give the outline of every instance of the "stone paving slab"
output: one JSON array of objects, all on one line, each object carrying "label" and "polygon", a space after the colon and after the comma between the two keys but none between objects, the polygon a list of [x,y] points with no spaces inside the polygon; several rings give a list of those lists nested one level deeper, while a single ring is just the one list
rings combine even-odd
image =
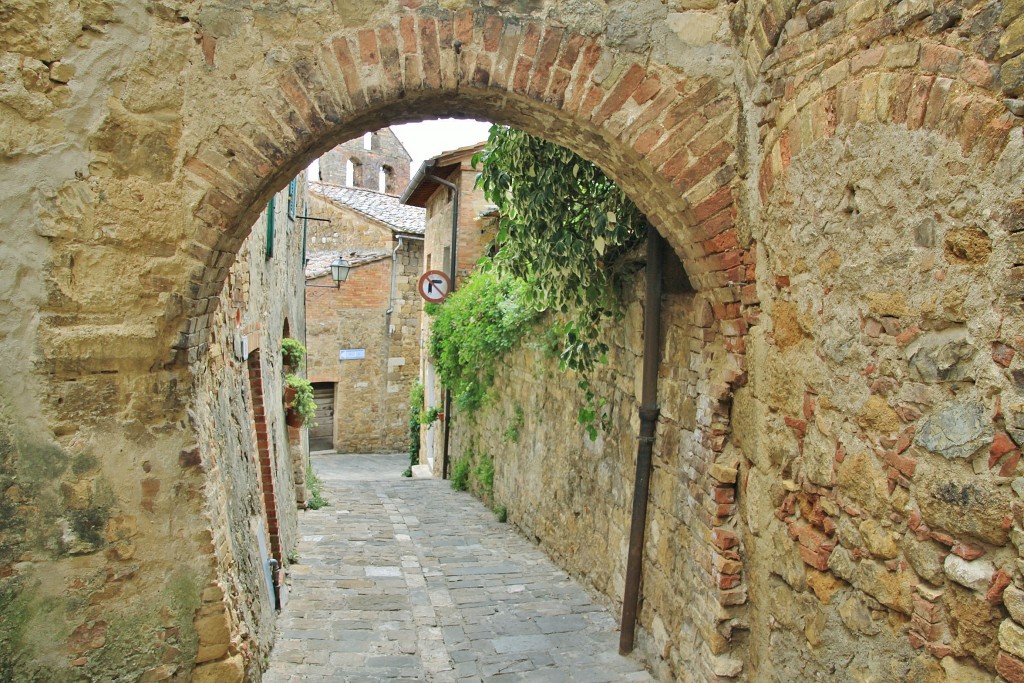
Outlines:
[{"label": "stone paving slab", "polygon": [[314,455],[313,461],[331,506],[300,515],[299,563],[290,567],[290,599],[278,618],[276,643],[263,679],[266,683],[416,681],[463,683],[522,681],[546,683],[587,683],[653,681],[638,661],[617,655],[617,619],[537,549],[468,494],[453,491],[445,480],[400,478],[408,458],[404,455]]}]

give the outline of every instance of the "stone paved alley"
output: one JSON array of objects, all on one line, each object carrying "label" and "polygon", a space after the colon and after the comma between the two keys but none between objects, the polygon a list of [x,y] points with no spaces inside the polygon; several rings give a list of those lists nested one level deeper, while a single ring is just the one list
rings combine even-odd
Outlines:
[{"label": "stone paved alley", "polygon": [[278,621],[278,636],[264,680],[273,683],[300,681],[578,681],[652,681],[639,663],[617,655],[617,618],[551,562],[546,556],[467,493],[454,492],[445,480],[400,478],[399,474],[407,464],[407,455],[367,456],[313,456],[314,467],[323,479],[328,507],[303,513],[300,523],[299,564],[292,566],[289,600]]}]

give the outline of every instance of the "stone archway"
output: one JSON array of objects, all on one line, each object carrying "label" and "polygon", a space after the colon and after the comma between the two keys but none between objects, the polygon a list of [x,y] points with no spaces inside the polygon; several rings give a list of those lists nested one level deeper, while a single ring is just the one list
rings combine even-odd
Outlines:
[{"label": "stone archway", "polygon": [[[896,139],[853,132],[900,127],[961,145],[949,168],[983,185],[999,173],[1020,173],[1020,10],[977,6],[957,14],[906,0],[895,7],[742,3],[519,2],[511,9],[489,3],[426,1],[247,3],[242,7],[88,2],[24,2],[24,10],[0,14],[8,88],[2,92],[4,182],[0,210],[16,230],[1,236],[3,348],[12,368],[2,391],[3,476],[13,521],[0,560],[0,576],[14,580],[34,640],[62,644],[36,664],[63,672],[92,643],[124,654],[158,650],[131,635],[141,613],[161,630],[191,628],[153,615],[220,610],[216,590],[196,595],[216,565],[217,492],[206,488],[208,463],[190,415],[191,368],[208,350],[209,315],[246,232],[266,199],[309,161],[337,141],[383,124],[440,115],[474,115],[509,123],[567,146],[600,164],[634,198],[678,252],[697,291],[694,325],[702,335],[695,397],[697,468],[685,486],[697,569],[692,588],[706,619],[684,639],[699,655],[701,678],[742,675],[747,618],[745,573],[775,576],[755,518],[737,519],[733,500],[747,496],[748,459],[779,455],[771,444],[736,439],[736,419],[748,433],[783,424],[797,437],[787,448],[802,455],[817,393],[790,391],[788,375],[762,343],[767,329],[790,350],[816,357],[801,310],[787,302],[789,277],[772,259],[789,244],[767,224],[784,220],[788,167],[817,145]],[[804,558],[786,571],[801,605],[809,604],[804,565],[812,567],[818,600],[855,571],[829,568],[835,520],[828,501],[855,490],[856,474],[829,493],[788,462],[748,493],[773,503],[799,541],[788,549]],[[999,219],[983,226],[1005,268],[994,282],[1010,290],[1019,281],[1013,235],[1020,234],[1020,196],[982,193]],[[860,406],[831,407],[871,440],[890,426],[924,428],[935,407],[899,414],[883,392]],[[88,511],[115,540],[137,546],[128,557],[103,544],[72,554],[61,535]],[[1000,349],[993,391],[1015,406],[1020,358]],[[910,466],[879,439],[890,494],[902,486]],[[923,626],[932,652],[977,655],[972,645]],[[750,380],[779,400],[732,404],[733,393],[747,382],[751,352]],[[104,676],[132,671],[137,659],[97,654]],[[791,636],[799,619],[825,624],[831,607],[809,607],[780,628]],[[119,483],[111,503],[74,496],[107,480]],[[1016,309],[1007,303],[1009,329],[983,341],[1013,350]],[[67,619],[45,624],[36,607],[56,599]],[[933,528],[930,538],[972,556],[948,532]],[[921,530],[913,512],[891,524],[903,534]],[[982,549],[1008,567],[1006,542]],[[999,435],[1021,427],[995,409]],[[83,601],[91,604],[80,626],[66,614]],[[828,274],[800,268],[794,275],[817,282]],[[883,305],[870,329],[896,316]],[[869,454],[851,458],[871,473]],[[1003,672],[1019,660],[1003,652]],[[35,531],[22,523],[36,514]]]}]

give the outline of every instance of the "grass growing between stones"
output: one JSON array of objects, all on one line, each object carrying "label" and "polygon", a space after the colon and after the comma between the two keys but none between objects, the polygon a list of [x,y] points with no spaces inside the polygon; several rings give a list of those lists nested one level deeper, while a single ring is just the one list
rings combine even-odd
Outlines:
[{"label": "grass growing between stones", "polygon": [[329,505],[330,503],[322,496],[322,482],[313,469],[312,464],[307,464],[306,473],[306,484],[309,495],[307,502],[308,509],[317,510]]}]

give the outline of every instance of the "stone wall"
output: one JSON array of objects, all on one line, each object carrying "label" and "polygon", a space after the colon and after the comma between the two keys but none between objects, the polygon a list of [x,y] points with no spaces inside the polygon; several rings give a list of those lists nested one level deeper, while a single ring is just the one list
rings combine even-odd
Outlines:
[{"label": "stone wall", "polygon": [[[1021,427],[1020,224],[1024,21],[1018,1],[878,3],[873,0],[693,2],[351,0],[242,3],[11,0],[0,12],[0,350],[8,368],[0,387],[3,500],[3,673],[22,678],[114,680],[172,662],[186,676],[199,641],[188,623],[208,586],[221,513],[210,507],[205,430],[188,417],[220,386],[193,374],[208,358],[227,276],[266,201],[315,158],[343,141],[392,122],[454,113],[507,123],[564,145],[601,165],[635,200],[681,257],[692,284],[701,351],[686,368],[697,374],[686,486],[675,536],[693,541],[693,594],[652,599],[641,614],[656,643],[653,602],[700,604],[701,623],[666,635],[693,679],[888,678],[905,665],[907,678],[1024,680],[1018,553],[1021,497],[1013,487]],[[875,209],[880,242],[860,206]]]},{"label": "stone wall", "polygon": [[409,447],[409,396],[412,385],[420,376],[420,331],[422,307],[422,300],[418,292],[418,282],[423,270],[423,240],[406,241],[399,251],[394,274],[395,281],[394,298],[391,303],[393,310],[387,318],[388,328],[388,353],[384,418],[388,435],[389,452],[406,452]]},{"label": "stone wall", "polygon": [[[575,375],[558,371],[558,359],[543,344],[543,322],[506,359],[494,385],[495,399],[475,414],[455,414],[451,459],[493,457],[495,471],[493,505],[507,507],[509,521],[535,541],[562,566],[617,604],[623,593],[635,472],[642,349],[644,279],[642,271],[625,290],[623,320],[607,325],[604,338],[609,345],[608,364],[600,367],[592,382],[596,394],[605,400],[610,426],[592,442],[576,419],[584,400]],[[661,411],[657,427],[644,562],[643,597],[638,644],[661,680],[688,680],[701,661],[695,638],[711,637],[714,627],[702,586],[714,571],[729,568],[713,567],[704,540],[710,533],[708,518],[715,512],[695,501],[691,492],[708,469],[694,454],[697,391],[704,327],[692,291],[664,295],[658,395]]]},{"label": "stone wall", "polygon": [[[288,428],[284,420],[281,338],[295,336],[304,327],[303,280],[301,273],[302,224],[288,215],[288,188],[274,196],[274,256],[267,259],[267,210],[259,217],[230,271],[218,305],[209,353],[195,370],[197,400],[189,412],[198,436],[194,465],[206,475],[205,508],[212,519],[207,546],[213,554],[213,572],[201,595],[203,604],[197,615],[198,649],[195,661],[209,669],[211,677],[231,678],[225,668],[244,666],[258,672],[259,662],[271,647],[276,603],[268,585],[270,558],[283,567],[297,540],[298,504],[303,501],[306,458],[305,429]],[[305,175],[299,177],[295,215],[303,215]]]},{"label": "stone wall", "polygon": [[309,221],[307,228],[307,249],[308,253],[331,251],[338,252],[356,250],[382,251],[392,248],[392,230],[388,227],[371,220],[352,210],[342,208],[312,192],[309,199],[310,216],[327,219],[331,222]]},{"label": "stone wall", "polygon": [[[340,288],[307,288],[307,320],[308,374],[312,382],[330,382],[335,384],[334,442],[336,451],[344,453],[402,452],[408,448],[408,391],[419,370],[419,304],[416,286],[420,271],[422,244],[419,240],[404,239],[394,261],[388,256],[354,267]],[[340,349],[364,349],[364,359],[339,360]],[[330,278],[322,277],[309,282],[326,286]],[[392,284],[396,299],[391,300]]]},{"label": "stone wall", "polygon": [[384,192],[391,195],[400,195],[410,180],[410,156],[395,134],[388,127],[371,133],[371,150],[366,150],[363,135],[338,145],[320,157],[319,165],[321,182],[342,186],[347,185],[346,162],[350,160],[357,162],[358,169],[352,185],[380,192],[379,175],[381,168],[391,169],[386,181]]},{"label": "stone wall", "polygon": [[[1020,300],[1007,279],[1018,259],[1009,238],[1021,217],[1019,176],[1008,166],[981,182],[969,169],[983,160],[963,157],[961,148],[930,133],[854,127],[844,140],[821,141],[806,148],[766,207],[760,237],[769,247],[762,280],[767,321],[749,337],[748,355],[760,370],[735,397],[735,442],[745,461],[746,496],[742,505],[752,600],[786,607],[770,614],[753,608],[758,670],[783,680],[843,659],[856,675],[901,678],[944,667],[980,681],[999,667],[1000,646],[1014,644],[999,633],[1005,614],[1003,590],[1015,573],[1019,549],[1009,540],[1019,532],[1019,447],[1008,435],[1018,419],[1020,387],[1011,368],[1021,337]],[[876,647],[865,651],[862,641],[870,636]],[[851,159],[849,146],[863,151]],[[791,656],[778,655],[780,642]]]}]

